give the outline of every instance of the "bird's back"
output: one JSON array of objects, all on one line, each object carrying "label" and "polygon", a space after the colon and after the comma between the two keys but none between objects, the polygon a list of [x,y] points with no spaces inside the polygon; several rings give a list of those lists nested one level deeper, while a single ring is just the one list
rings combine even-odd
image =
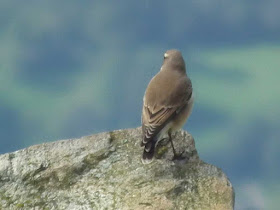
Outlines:
[{"label": "bird's back", "polygon": [[[155,106],[168,106],[172,105],[172,106],[177,103],[180,104],[185,97],[184,96],[189,93],[187,91],[192,87],[188,87],[191,85],[190,81],[186,75],[181,73],[181,72],[172,71],[167,74],[163,73],[165,72],[160,71],[151,81],[148,86],[146,90],[146,92],[144,98],[145,105],[152,107]],[[173,81],[177,81],[176,83]]]}]

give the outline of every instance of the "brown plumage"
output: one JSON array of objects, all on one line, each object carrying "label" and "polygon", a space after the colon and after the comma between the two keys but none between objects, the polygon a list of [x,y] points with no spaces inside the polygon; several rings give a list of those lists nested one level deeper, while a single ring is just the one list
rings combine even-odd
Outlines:
[{"label": "brown plumage", "polygon": [[167,134],[168,134],[173,148],[174,156],[176,155],[171,137],[171,133],[181,128],[184,124],[190,114],[193,104],[192,85],[190,79],[187,77],[184,59],[178,50],[168,50],[164,55],[164,59],[163,64],[159,72],[151,80],[146,90],[143,101],[142,118],[142,126],[143,136],[141,146],[144,146],[144,150],[142,158],[143,163],[148,163],[152,161],[157,142],[163,138]]}]

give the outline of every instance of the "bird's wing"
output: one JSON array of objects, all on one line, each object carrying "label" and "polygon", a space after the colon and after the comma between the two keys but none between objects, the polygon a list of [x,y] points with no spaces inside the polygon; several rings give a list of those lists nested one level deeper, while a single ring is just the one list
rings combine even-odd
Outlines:
[{"label": "bird's wing", "polygon": [[160,131],[166,124],[172,117],[172,116],[176,114],[176,107],[169,108],[163,107],[159,110],[156,112],[152,112],[151,107],[145,106],[146,105],[143,106],[142,121],[143,139],[142,143],[145,144],[153,139],[153,137],[157,135]]},{"label": "bird's wing", "polygon": [[154,97],[148,96],[146,97],[147,93],[145,94],[144,99],[144,103],[142,113],[142,129],[143,133],[142,146],[146,145],[148,142],[152,141],[154,137],[158,134],[167,123],[171,121],[176,114],[180,112],[181,108],[186,104],[187,104],[189,99],[191,98],[192,90],[191,84],[190,80],[186,77],[179,81],[175,87],[162,92],[164,92],[163,100],[158,100]]}]

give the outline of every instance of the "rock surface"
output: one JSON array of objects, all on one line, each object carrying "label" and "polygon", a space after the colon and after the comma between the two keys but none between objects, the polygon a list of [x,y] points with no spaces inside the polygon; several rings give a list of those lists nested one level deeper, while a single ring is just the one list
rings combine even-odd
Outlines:
[{"label": "rock surface", "polygon": [[171,209],[218,209],[225,210],[234,208],[234,193],[232,185],[224,173],[216,167],[203,162],[199,158],[191,135],[183,131],[178,132],[174,141],[177,151],[183,152],[184,160],[172,161],[172,150],[167,140],[163,140],[158,147],[157,158],[150,164],[144,166],[141,162],[142,147],[140,149],[141,128],[102,133],[77,139],[65,140],[37,145],[18,151],[0,156],[0,209],[76,209],[117,209],[124,210],[129,209],[133,210],[138,209]]}]

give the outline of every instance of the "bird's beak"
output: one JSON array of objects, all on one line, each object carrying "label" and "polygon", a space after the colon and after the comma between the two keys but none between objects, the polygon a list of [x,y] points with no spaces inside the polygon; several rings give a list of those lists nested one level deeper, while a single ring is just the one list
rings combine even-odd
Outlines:
[{"label": "bird's beak", "polygon": [[166,53],[165,53],[164,56],[164,58],[166,58],[170,55]]}]

